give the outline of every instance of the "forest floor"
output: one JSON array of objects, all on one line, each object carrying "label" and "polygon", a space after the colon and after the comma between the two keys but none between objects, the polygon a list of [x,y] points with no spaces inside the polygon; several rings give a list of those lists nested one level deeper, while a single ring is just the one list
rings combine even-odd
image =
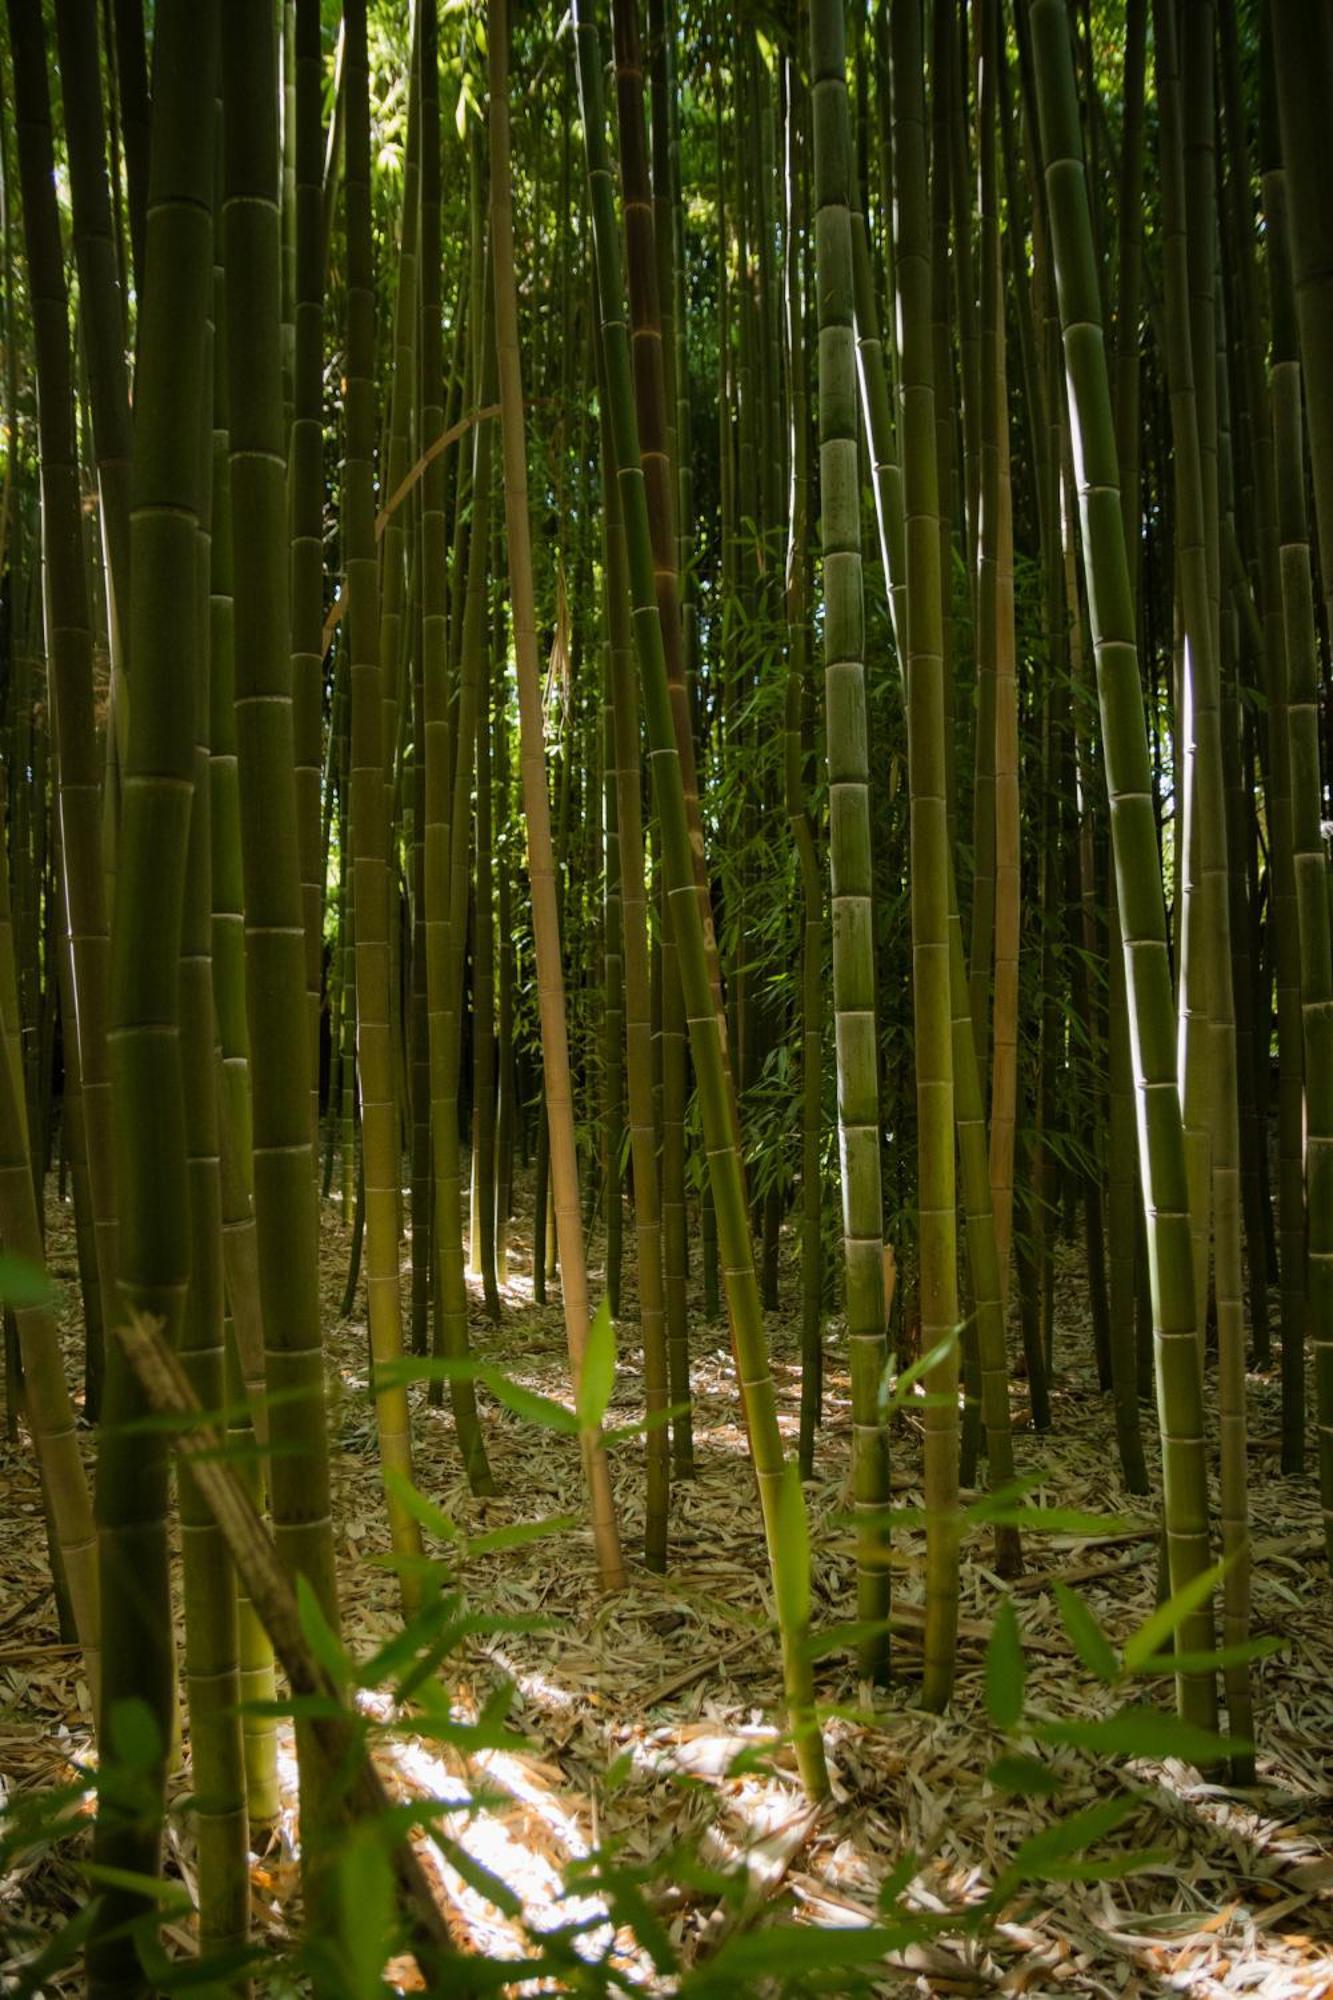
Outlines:
[{"label": "forest floor", "polygon": [[[834,1797],[818,1814],[805,1806],[786,1757],[735,1759],[771,1739],[781,1697],[757,1501],[746,1459],[725,1326],[706,1324],[691,1292],[697,1476],[673,1490],[669,1573],[653,1576],[634,1558],[642,1526],[640,1443],[619,1446],[613,1462],[631,1582],[614,1597],[599,1592],[589,1534],[577,1528],[490,1557],[468,1590],[476,1611],[546,1618],[544,1630],[475,1640],[449,1666],[458,1702],[479,1704],[505,1678],[517,1689],[511,1717],[532,1750],[484,1756],[485,1772],[442,1765],[426,1743],[399,1738],[396,1777],[406,1795],[477,1783],[505,1797],[449,1824],[475,1859],[510,1883],[538,1928],[600,1906],[564,1897],[563,1870],[601,1842],[645,1866],[691,1837],[704,1866],[745,1872],[745,1894],[720,1900],[699,1868],[657,1882],[652,1899],[684,1963],[696,1962],[737,1929],[787,1918],[834,1928],[874,1922],[879,1885],[907,1850],[917,1857],[908,1902],[936,1914],[978,1902],[1020,1842],[1057,1815],[1128,1788],[1135,1810],[1099,1850],[1156,1849],[1157,1859],[1124,1879],[1044,1883],[1014,1897],[987,1931],[911,1947],[876,1980],[879,1992],[1258,1996],[1258,2000],[1333,1999],[1333,1608],[1313,1483],[1279,1476],[1277,1375],[1250,1377],[1254,1627],[1286,1642],[1254,1670],[1258,1785],[1238,1792],[1175,1760],[1116,1767],[1073,1749],[1045,1753],[1060,1781],[1057,1800],[1023,1800],[991,1788],[984,1773],[1008,1746],[986,1718],[984,1640],[1001,1591],[982,1530],[965,1545],[956,1701],[945,1718],[921,1710],[913,1610],[923,1596],[923,1536],[912,1528],[895,1537],[895,1684],[872,1694],[843,1653],[819,1663],[818,1696],[838,1709],[826,1729]],[[1043,1478],[1030,1501],[1115,1515],[1109,1536],[1043,1535],[1013,1593],[1027,1660],[1027,1713],[1059,1719],[1108,1714],[1119,1702],[1074,1657],[1052,1595],[1056,1578],[1074,1584],[1117,1643],[1144,1621],[1155,1603],[1154,1501],[1125,1501],[1119,1486],[1109,1399],[1098,1395],[1074,1267],[1058,1282],[1053,1431],[1018,1430],[1018,1472]],[[66,1781],[90,1747],[77,1654],[58,1644],[27,1438],[0,1446],[0,1782],[9,1795]],[[398,1624],[394,1578],[371,1561],[387,1541],[366,1372],[365,1314],[337,1323],[348,1238],[336,1202],[326,1208],[324,1243],[336,1527],[345,1642],[356,1657],[370,1653]],[[423,1388],[413,1390],[416,1484],[469,1534],[582,1509],[578,1443],[532,1427],[482,1395],[496,1499],[469,1496],[447,1412],[429,1409]],[[852,1618],[853,1565],[840,1524],[850,1432],[845,1343],[836,1323],[829,1329],[825,1416],[810,1499],[817,1621]],[[517,1224],[499,1328],[472,1302],[475,1351],[529,1387],[566,1398],[567,1365],[560,1305],[534,1306]],[[0,1887],[0,1992],[8,1988],[21,1935],[52,1931],[82,1903],[86,1829],[24,1856]],[[256,1932],[277,1947],[289,1937],[298,1880],[290,1812],[253,1866]],[[509,1955],[521,1942],[507,1918],[452,1869],[434,1870],[454,1931],[483,1954]],[[770,1325],[783,1425],[794,1442],[799,1392],[793,1310]],[[893,1441],[896,1498],[920,1503],[921,1428],[909,1409]],[[52,1215],[51,1266],[72,1309],[78,1295],[67,1210]],[[184,1777],[168,1825],[168,1868],[194,1880]],[[629,1348],[621,1357],[610,1420],[631,1421],[641,1408],[642,1376]],[[654,1991],[646,1963],[622,1937],[624,1975]],[[73,1971],[47,1982],[46,1992],[73,1990]]]}]

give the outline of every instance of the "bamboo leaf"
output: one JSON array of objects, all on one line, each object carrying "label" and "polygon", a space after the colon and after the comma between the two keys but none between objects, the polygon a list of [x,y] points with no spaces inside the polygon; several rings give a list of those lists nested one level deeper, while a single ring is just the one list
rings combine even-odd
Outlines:
[{"label": "bamboo leaf", "polygon": [[496,1554],[575,1529],[579,1524],[579,1516],[564,1514],[529,1522],[516,1523],[488,1532],[467,1542],[462,1553],[469,1562],[481,1556]]},{"label": "bamboo leaf", "polygon": [[1121,1796],[1097,1802],[1043,1829],[1022,1842],[1005,1873],[1019,1879],[1044,1879],[1052,1866],[1068,1859],[1111,1833],[1137,1809],[1137,1800]]},{"label": "bamboo leaf", "polygon": [[1101,1681],[1111,1683],[1118,1678],[1120,1669],[1115,1653],[1096,1618],[1084,1600],[1066,1585],[1057,1580],[1053,1587],[1057,1606],[1066,1631],[1081,1660]]},{"label": "bamboo leaf", "polygon": [[1124,1668],[1131,1671],[1156,1655],[1179,1627],[1212,1596],[1229,1566],[1229,1559],[1224,1558],[1188,1581],[1160,1606],[1125,1643],[1122,1656]]},{"label": "bamboo leaf", "polygon": [[1052,1796],[1059,1791],[1059,1779],[1046,1764],[1026,1753],[1010,1753],[998,1759],[987,1769],[987,1781],[997,1789],[1025,1796]]},{"label": "bamboo leaf", "polygon": [[987,1710],[995,1727],[1006,1730],[1016,1726],[1023,1714],[1025,1670],[1021,1641],[1012,1599],[1006,1596],[999,1602],[985,1657],[985,1694]]},{"label": "bamboo leaf", "polygon": [[304,1574],[298,1574],[296,1581],[298,1614],[302,1633],[313,1654],[329,1674],[336,1687],[344,1687],[350,1676],[350,1662],[337,1636],[329,1624],[312,1585]]},{"label": "bamboo leaf", "polygon": [[398,1501],[421,1525],[442,1540],[448,1542],[457,1540],[459,1532],[455,1523],[439,1506],[420,1491],[415,1484],[396,1468],[386,1465],[383,1470],[383,1482],[387,1493]]},{"label": "bamboo leaf", "polygon": [[1151,1658],[1132,1670],[1134,1676],[1170,1675],[1203,1675],[1217,1673],[1229,1667],[1272,1656],[1283,1649],[1289,1642],[1281,1635],[1268,1635],[1206,1652],[1162,1653]]},{"label": "bamboo leaf", "polygon": [[0,1254],[0,1299],[6,1307],[17,1309],[32,1308],[52,1305],[55,1297],[54,1288],[47,1274],[40,1266],[17,1256]]},{"label": "bamboo leaf", "polygon": [[581,1426],[577,1414],[555,1400],[528,1389],[492,1366],[484,1365],[478,1369],[479,1376],[499,1402],[526,1421],[563,1435],[578,1436]]},{"label": "bamboo leaf", "polygon": [[589,1325],[577,1393],[577,1411],[580,1422],[586,1430],[597,1430],[609,1405],[614,1386],[616,1362],[615,1332],[608,1300],[603,1298]]},{"label": "bamboo leaf", "polygon": [[1130,1706],[1113,1716],[1090,1721],[1045,1721],[1031,1725],[1033,1735],[1044,1741],[1069,1745],[1100,1754],[1161,1759],[1171,1757],[1202,1765],[1250,1746],[1235,1738],[1228,1738],[1148,1706]]}]

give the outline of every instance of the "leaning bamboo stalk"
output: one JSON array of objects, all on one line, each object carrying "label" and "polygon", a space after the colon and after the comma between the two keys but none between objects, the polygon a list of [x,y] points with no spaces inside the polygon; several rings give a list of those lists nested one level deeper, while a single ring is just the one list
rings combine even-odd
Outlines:
[{"label": "leaning bamboo stalk", "polygon": [[[520,754],[543,1063],[543,1087],[550,1135],[551,1173],[566,1333],[576,1392],[581,1382],[588,1323],[588,1297],[579,1191],[554,852],[552,845],[536,635],[512,214],[508,98],[508,24],[506,0],[488,0],[489,116],[492,261],[495,289],[495,333],[500,399],[506,534],[520,721]],[[598,1434],[584,1432],[583,1451],[595,1549],[603,1586],[617,1589],[625,1578],[608,1463]]]},{"label": "leaning bamboo stalk", "polygon": [[[149,1405],[157,1414],[177,1421],[176,1451],[196,1481],[262,1621],[294,1696],[310,1705],[307,1739],[326,1795],[336,1803],[339,1819],[364,1817],[380,1824],[392,1809],[355,1724],[329,1672],[310,1647],[298,1602],[285,1566],[244,1489],[232,1471],[177,1358],[148,1323],[132,1318],[117,1333]],[[413,1948],[432,1947],[456,1964],[452,1940],[407,1831],[393,1848],[393,1868],[408,1909]]]}]

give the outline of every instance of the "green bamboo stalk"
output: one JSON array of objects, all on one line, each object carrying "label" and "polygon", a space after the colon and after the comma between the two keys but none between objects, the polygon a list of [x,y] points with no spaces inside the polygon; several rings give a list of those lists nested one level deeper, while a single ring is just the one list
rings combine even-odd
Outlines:
[{"label": "green bamboo stalk", "polygon": [[389,1477],[411,1480],[410,1416],[405,1382],[382,1379],[380,1372],[401,1359],[403,1348],[398,1242],[398,1207],[401,1179],[392,1061],[390,881],[385,765],[382,639],[374,527],[375,305],[370,190],[369,74],[364,0],[349,0],[344,12],[346,113],[344,191],[347,244],[347,368],[343,518],[344,557],[347,577],[351,715],[350,805],[356,937],[357,1052],[366,1197],[365,1266],[380,1454],[393,1550],[405,1560],[399,1579],[404,1606],[409,1613],[419,1598],[420,1578],[413,1561],[422,1553],[420,1526]]},{"label": "green bamboo stalk", "polygon": [[614,704],[609,629],[602,650],[600,739],[602,755],[601,830],[604,856],[602,906],[604,1004],[600,1027],[601,1102],[600,1143],[607,1296],[613,1319],[620,1318],[622,1286],[624,1195],[622,1164],[625,1139],[624,926],[614,727]]},{"label": "green bamboo stalk", "polygon": [[[153,1315],[174,1347],[180,1342],[190,1269],[190,1218],[178,982],[192,798],[202,630],[198,530],[202,505],[202,425],[212,405],[206,333],[211,298],[217,11],[168,2],[157,10],[151,162],[145,237],[146,284],[139,319],[132,488],[130,653],[135,685],[124,774],[116,907],[112,929],[109,1044],[120,1208],[118,1313]],[[131,1814],[120,1786],[101,1794],[93,1854],[101,1865],[149,1876],[158,1872],[165,1759],[173,1720],[173,1654],[168,1592],[166,1445],[131,1428],[148,1406],[118,1341],[108,1351],[106,1408],[99,1456],[98,1505],[104,1633],[103,1735],[114,1751],[118,1715],[130,1701],[147,1703],[160,1744],[141,1811]],[[89,1986],[94,1994],[144,1990],[137,1946],[124,1922],[151,1909],[140,1894],[125,1888],[106,1894],[89,1945]]]},{"label": "green bamboo stalk", "polygon": [[[1290,273],[1302,365],[1320,575],[1326,606],[1333,605],[1333,222],[1324,194],[1328,123],[1333,114],[1333,24],[1324,8],[1304,6],[1297,0],[1269,0],[1279,123],[1288,194],[1287,215]],[[1321,1412],[1321,1425],[1329,1422],[1328,1408]]]},{"label": "green bamboo stalk", "polygon": [[[181,1330],[181,1352],[186,1374],[203,1409],[217,1409],[225,1398],[223,1210],[211,949],[212,919],[210,793],[211,502],[214,484],[212,410],[214,255],[210,241],[209,306],[205,366],[207,393],[194,417],[198,442],[199,525],[194,583],[197,633],[192,788],[178,975],[178,1001],[188,1205],[190,1278]],[[240,1700],[238,1605],[230,1554],[196,1480],[183,1468],[179,1488],[185,1629],[183,1672],[188,1707],[193,1810],[198,1852],[200,1953],[242,1947],[248,1938],[250,1893],[246,1782]]]},{"label": "green bamboo stalk", "polygon": [[[316,1201],[310,1104],[304,932],[296,802],[282,377],[276,48],[267,0],[237,0],[222,10],[224,177],[222,231],[226,292],[224,325],[229,428],[233,585],[235,718],[251,1095],[255,1230],[269,1406],[269,1490],[277,1546],[290,1575],[304,1575],[332,1626],[337,1624],[316,1242]],[[311,1921],[319,1922],[319,1878],[329,1822],[317,1751],[304,1721],[297,1725],[307,1906]]]},{"label": "green bamboo stalk", "polygon": [[[90,1491],[79,1450],[75,1415],[66,1381],[53,1308],[48,1301],[13,1309],[23,1368],[23,1401],[68,1588],[96,1717],[101,1679],[97,1537]],[[27,1133],[26,1110],[17,1063],[18,1025],[7,868],[0,867],[0,975],[4,990],[0,1019],[5,1047],[0,1048],[0,1231],[7,1253],[42,1271],[44,1256]]]},{"label": "green bamboo stalk", "polygon": [[787,238],[785,299],[790,421],[790,474],[785,593],[789,645],[785,703],[784,800],[795,846],[801,890],[802,929],[798,1015],[801,1045],[801,1404],[798,1465],[803,1480],[813,1475],[815,1433],[822,1416],[823,1357],[822,1181],[821,1177],[824,903],[814,817],[806,793],[804,718],[810,677],[811,595],[809,539],[810,436],[806,301],[803,263],[808,207],[808,103],[798,62],[786,61],[785,181]]},{"label": "green bamboo stalk", "polygon": [[[1208,1506],[1184,1141],[1175,1075],[1172,1003],[1162,880],[1152,808],[1152,780],[1140,684],[1100,302],[1066,15],[1061,0],[1029,0],[1029,18],[1071,423],[1077,461],[1081,534],[1096,666],[1135,1068],[1141,1177],[1149,1249],[1169,1577],[1174,1590],[1205,1570],[1209,1561]],[[1177,1684],[1182,1713],[1208,1727],[1216,1726],[1216,1689],[1211,1676],[1188,1676]],[[1213,1618],[1206,1604],[1182,1626],[1182,1644],[1190,1651],[1210,1650]]]},{"label": "green bamboo stalk", "polygon": [[[1299,923],[1302,1015],[1305,1031],[1307,1248],[1306,1301],[1315,1365],[1321,1496],[1328,1550],[1333,1561],[1333,1343],[1329,1310],[1333,1289],[1333,1175],[1329,1139],[1333,1132],[1333,1062],[1329,1047],[1329,958],[1326,893],[1319,886],[1325,862],[1320,826],[1322,794],[1319,765],[1318,680],[1312,623],[1299,599],[1302,533],[1295,489],[1299,479],[1291,454],[1299,452],[1300,404],[1293,377],[1283,371],[1283,432],[1279,432],[1279,501],[1284,623],[1289,649],[1291,783],[1295,893]],[[1285,233],[1309,445],[1320,574],[1326,609],[1333,604],[1333,374],[1328,350],[1333,311],[1327,206],[1320,192],[1329,118],[1333,110],[1333,32],[1320,9],[1301,11],[1284,0],[1271,0],[1273,51],[1286,186]]]},{"label": "green bamboo stalk", "polygon": [[115,76],[119,94],[120,122],[126,172],[126,189],[135,294],[142,299],[144,281],[146,220],[149,179],[150,135],[150,110],[143,0],[113,0]]},{"label": "green bamboo stalk", "polygon": [[[611,775],[616,791],[624,957],[626,1087],[633,1182],[640,1334],[644,1357],[645,1409],[650,1416],[667,1410],[670,1393],[663,1273],[662,1220],[653,1101],[650,978],[638,699],[633,676],[633,643],[624,526],[604,389],[600,328],[598,340],[603,509],[609,662],[613,716]],[[646,1438],[645,1563],[654,1570],[666,1570],[671,1462],[668,1434],[660,1420]]]},{"label": "green bamboo stalk", "polygon": [[871,1631],[859,1647],[862,1676],[882,1681],[889,1669],[888,1434],[880,1412],[881,1385],[886,1365],[878,1062],[861,557],[849,171],[850,133],[841,0],[815,0],[810,9],[813,200],[819,328],[819,453],[823,560],[826,747],[830,802],[829,849],[833,921],[833,988],[847,1321],[852,1393],[852,1487],[858,1516],[857,1616]]},{"label": "green bamboo stalk", "polygon": [[[426,466],[421,483],[422,666],[424,731],[424,911],[434,1198],[434,1262],[440,1351],[452,1358],[467,1357],[467,1299],[462,1267],[457,1098],[457,985],[451,941],[451,749],[446,596],[445,458],[437,453]],[[426,452],[442,433],[439,296],[440,242],[440,130],[436,8],[431,0],[422,6],[421,355],[421,445]],[[470,1381],[450,1382],[451,1407],[460,1448],[474,1493],[494,1492]],[[473,534],[485,549],[489,508],[491,426],[482,421],[474,432]],[[481,244],[479,231],[473,235],[473,324],[480,322]],[[456,626],[460,635],[468,612],[456,606]],[[480,213],[474,192],[472,210],[475,223]],[[460,481],[468,454],[460,451]]]},{"label": "green bamboo stalk", "polygon": [[[40,15],[30,0],[10,0],[9,21],[14,70],[17,139],[38,389],[43,590],[51,706],[58,757],[56,795],[62,858],[62,908],[75,1004],[65,1030],[77,1043],[100,1293],[104,1315],[113,1308],[117,1268],[117,1220],[107,1043],[109,956],[101,854],[100,761],[94,716],[91,631],[82,533],[64,268],[55,191],[51,118]],[[25,878],[25,909],[18,912],[20,956],[26,975],[25,1024],[40,1027],[33,987],[38,971],[36,903],[27,885],[41,879],[44,862],[33,846],[33,875]],[[44,776],[39,744],[33,742],[21,768],[33,767],[32,799],[22,796],[36,835],[44,838]]]},{"label": "green bamboo stalk", "polygon": [[[1264,794],[1271,841],[1269,876],[1275,966],[1278,1051],[1278,1203],[1280,1350],[1282,1389],[1282,1469],[1288,1476],[1304,1470],[1306,1417],[1306,1236],[1304,1154],[1304,1053],[1301,1014],[1299,920],[1296,897],[1286,654],[1273,461],[1274,443],[1270,395],[1261,417],[1257,449],[1266,453],[1257,486],[1269,514],[1262,537],[1265,691],[1269,714]],[[1271,33],[1262,40],[1261,103],[1262,186],[1266,229],[1270,242],[1286,239],[1286,180],[1281,158]],[[1281,256],[1269,254],[1268,265],[1274,375],[1285,361],[1297,365],[1297,338],[1290,287]],[[1262,367],[1257,352],[1252,366]]]},{"label": "green bamboo stalk", "polygon": [[125,645],[129,605],[131,419],[125,355],[125,316],[105,159],[105,140],[95,0],[62,0],[55,13],[73,217],[73,241],[79,276],[80,316],[88,374],[107,602],[111,670],[109,754],[122,764],[127,744]]},{"label": "green bamboo stalk", "polygon": [[705,930],[697,893],[684,784],[655,585],[654,555],[633,391],[613,185],[607,164],[598,41],[581,1],[576,0],[574,18],[607,378],[607,399],[626,528],[634,628],[670,902],[701,1107],[740,1384],[759,1486],[781,1635],[787,1700],[803,1784],[816,1797],[828,1787],[822,1743],[814,1713],[812,1672],[803,1641],[809,1614],[803,1553],[781,1533],[782,1516],[795,1521],[803,1544],[805,1530],[799,1489],[789,1490],[756,1281],[728,1073],[711,982]]},{"label": "green bamboo stalk", "polygon": [[[1216,610],[1211,569],[1218,537],[1213,208],[1213,18],[1209,0],[1197,0],[1177,45],[1174,19],[1164,5],[1154,16],[1163,159],[1162,204],[1166,354],[1173,417],[1177,567],[1186,638],[1186,669],[1195,742],[1193,766],[1198,864],[1197,910],[1187,911],[1181,989],[1189,997],[1197,969],[1191,952],[1203,949],[1197,972],[1202,990],[1204,1105],[1211,1169],[1219,1364],[1221,1542],[1230,1564],[1224,1588],[1224,1632],[1228,1646],[1248,1638],[1249,1595],[1238,1113]],[[1247,1669],[1241,1664],[1224,1673],[1231,1730],[1248,1741],[1252,1731]],[[1202,1286],[1195,1298],[1207,1296],[1206,1241]],[[1185,1095],[1191,1083],[1187,1056]]]},{"label": "green bamboo stalk", "polygon": [[482,1279],[485,1304],[493,1322],[500,1318],[495,1252],[495,953],[492,783],[491,779],[492,691],[496,658],[503,658],[502,642],[495,640],[485,650],[477,718],[475,824],[476,856],[472,942],[472,1000],[474,1131],[471,1224],[472,1247],[471,1270]]},{"label": "green bamboo stalk", "polygon": [[323,692],[323,315],[324,261],[321,205],[323,68],[319,0],[286,0],[283,16],[283,285],[291,312],[291,417],[287,487],[289,533],[293,719],[313,1122],[318,1131],[319,1026],[322,961],[323,881],[320,844],[320,789]]},{"label": "green bamboo stalk", "polygon": [[[1275,361],[1272,376],[1273,421],[1277,479],[1277,524],[1283,594],[1294,874],[1299,935],[1304,1056],[1308,1225],[1306,1279],[1309,1331],[1314,1354],[1316,1403],[1319,1420],[1319,1476],[1326,1540],[1333,1555],[1333,1436],[1326,1421],[1333,1402],[1330,1303],[1333,1299],[1333,1201],[1328,1188],[1333,1141],[1333,954],[1331,950],[1326,851],[1321,822],[1324,796],[1320,736],[1320,678],[1306,504],[1302,378],[1300,365],[1287,352]],[[1269,241],[1274,261],[1287,254],[1287,233],[1279,226]]]}]

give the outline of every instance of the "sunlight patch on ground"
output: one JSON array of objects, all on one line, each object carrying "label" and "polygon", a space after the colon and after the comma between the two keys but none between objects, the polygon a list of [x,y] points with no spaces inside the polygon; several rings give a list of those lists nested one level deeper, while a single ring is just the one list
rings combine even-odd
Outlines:
[{"label": "sunlight patch on ground", "polygon": [[[537,1934],[567,1926],[584,1926],[573,1946],[590,1963],[612,1958],[624,1980],[643,1985],[652,1979],[652,1964],[624,1937],[617,1934],[601,1897],[565,1892],[564,1869],[569,1863],[587,1859],[591,1851],[572,1810],[529,1761],[502,1750],[483,1751],[470,1759],[466,1776],[419,1738],[395,1735],[382,1740],[379,1761],[389,1763],[400,1794],[441,1801],[453,1808],[442,1821],[442,1832],[467,1860],[502,1884],[521,1902],[524,1925],[512,1920],[427,1837],[417,1840],[419,1856],[474,1950],[483,1956],[520,1956],[525,1949],[523,1925]],[[393,1704],[383,1695],[362,1694],[358,1700],[364,1712],[385,1724],[394,1720]],[[460,1720],[472,1719],[460,1705]]]}]

